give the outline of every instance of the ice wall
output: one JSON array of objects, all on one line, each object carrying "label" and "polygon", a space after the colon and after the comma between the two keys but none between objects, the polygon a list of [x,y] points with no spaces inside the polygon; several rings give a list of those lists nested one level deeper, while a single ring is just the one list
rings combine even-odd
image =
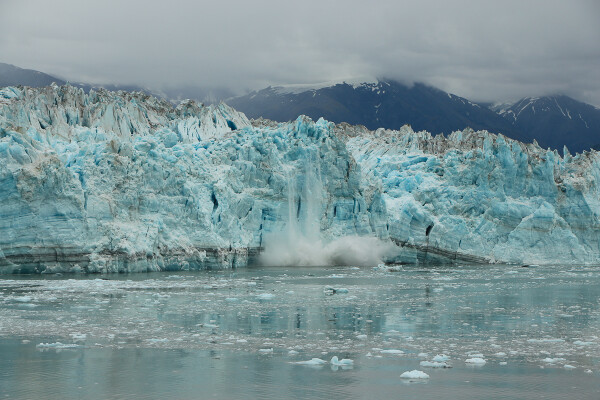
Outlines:
[{"label": "ice wall", "polygon": [[0,267],[5,272],[47,272],[67,270],[98,272],[245,266],[263,245],[264,237],[270,232],[288,231],[291,224],[297,224],[302,236],[317,235],[326,241],[342,236],[381,233],[383,227],[373,225],[369,207],[382,208],[382,199],[363,186],[357,166],[342,141],[333,134],[329,123],[299,118],[296,122],[275,127],[252,127],[244,115],[224,105],[205,107],[189,102],[174,109],[168,104],[142,94],[92,92],[88,95],[70,86],[41,89],[5,89],[0,92],[0,211]]},{"label": "ice wall", "polygon": [[[283,125],[264,120],[252,121],[224,104],[205,107],[190,101],[175,106],[140,93],[93,91],[87,94],[78,88],[53,86],[41,89],[21,88],[0,88],[0,272],[43,272],[76,271],[102,272],[237,267],[256,261],[261,250],[270,263],[321,263],[369,264],[382,257],[398,262],[487,262],[600,264],[600,160],[597,152],[564,156],[486,132],[458,131],[446,138],[409,129],[368,131],[364,128],[301,118]],[[314,256],[311,261],[297,261],[301,254]],[[380,244],[383,240],[394,244],[394,251]]]},{"label": "ice wall", "polygon": [[530,264],[600,264],[600,244],[600,154],[594,151],[572,156],[566,151],[563,159],[554,151],[544,150],[536,144],[526,144],[483,131],[475,132],[469,129],[449,135],[432,137],[428,132],[413,132],[407,125],[399,131],[379,130],[372,132],[356,127],[341,125],[335,128],[339,135],[346,137],[348,147],[362,168],[364,179],[380,185],[386,205],[390,235],[396,243],[421,250],[420,256],[429,249],[450,259],[471,256],[491,261]]}]

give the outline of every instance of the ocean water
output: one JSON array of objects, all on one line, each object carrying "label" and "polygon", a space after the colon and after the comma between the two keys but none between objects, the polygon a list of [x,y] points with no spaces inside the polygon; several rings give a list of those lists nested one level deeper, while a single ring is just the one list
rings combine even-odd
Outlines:
[{"label": "ocean water", "polygon": [[[592,267],[522,267],[502,265],[444,267],[361,268],[351,267],[266,267],[233,270],[119,275],[0,276],[0,398],[35,399],[127,399],[340,398],[347,399],[382,398],[541,399],[599,399],[600,391],[600,269]],[[427,373],[428,379],[403,379],[400,374],[416,369]],[[332,365],[332,356],[353,360],[352,365]],[[420,362],[445,362],[446,368],[433,368]],[[301,362],[319,358],[325,363],[311,366]]]}]

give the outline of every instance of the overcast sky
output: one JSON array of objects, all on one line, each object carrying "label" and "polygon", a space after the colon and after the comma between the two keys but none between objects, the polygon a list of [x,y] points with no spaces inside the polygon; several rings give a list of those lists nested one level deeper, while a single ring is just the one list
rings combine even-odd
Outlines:
[{"label": "overcast sky", "polygon": [[398,1],[355,1],[306,0],[293,2],[259,0],[167,1],[133,0],[0,0],[0,61],[57,75],[76,81],[99,83],[133,83],[156,88],[165,85],[190,84],[215,87],[224,86],[240,91],[287,83],[309,83],[367,76],[388,77],[407,82],[420,81],[477,101],[494,101],[564,92],[578,99],[600,106],[600,1],[553,0],[485,1]]}]

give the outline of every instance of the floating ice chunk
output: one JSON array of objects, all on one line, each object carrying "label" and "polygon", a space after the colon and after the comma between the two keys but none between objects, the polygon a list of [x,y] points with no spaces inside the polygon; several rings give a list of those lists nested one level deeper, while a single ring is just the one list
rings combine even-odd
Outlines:
[{"label": "floating ice chunk", "polygon": [[236,342],[239,343],[247,343],[247,340],[245,339],[237,339]]},{"label": "floating ice chunk", "polygon": [[293,350],[289,350],[288,353],[288,355],[295,355],[299,354],[299,352],[295,350],[291,349]]},{"label": "floating ice chunk", "polygon": [[579,346],[589,346],[594,344],[594,342],[589,342],[577,340],[578,341],[574,341],[573,344]]},{"label": "floating ice chunk", "polygon": [[587,374],[591,374],[594,372],[590,369],[586,369],[584,372]]},{"label": "floating ice chunk", "polygon": [[484,357],[483,354],[479,353],[470,353],[467,355],[471,358],[482,358]]},{"label": "floating ice chunk", "polygon": [[337,288],[330,286],[326,286],[324,290],[325,293],[330,295],[337,294],[348,293],[348,289],[346,288]]},{"label": "floating ice chunk", "polygon": [[559,357],[555,358],[551,358],[547,357],[542,360],[542,362],[547,363],[551,363],[549,364],[556,363],[561,361],[565,361],[565,358],[561,358]]},{"label": "floating ice chunk", "polygon": [[17,302],[26,303],[33,301],[31,296],[16,296],[18,297],[13,297],[13,300]]},{"label": "floating ice chunk", "polygon": [[71,349],[80,348],[84,347],[82,345],[74,344],[64,344],[60,342],[57,342],[53,343],[41,343],[35,346],[38,348],[45,349]]},{"label": "floating ice chunk", "polygon": [[563,367],[563,368],[568,369],[576,369],[576,367],[568,364],[565,364]]},{"label": "floating ice chunk", "polygon": [[381,350],[380,353],[385,354],[394,354],[399,355],[404,354],[404,351],[396,349],[388,349],[386,350]]},{"label": "floating ice chunk", "polygon": [[444,362],[449,360],[450,358],[450,357],[444,354],[439,354],[435,356],[434,356],[432,360],[432,361],[437,362]]},{"label": "floating ice chunk", "polygon": [[503,365],[501,366],[507,365],[507,362],[505,361],[501,361],[503,362],[499,362],[499,365]]},{"label": "floating ice chunk", "polygon": [[233,297],[229,297],[225,299],[228,302],[237,302],[240,300],[237,298]]},{"label": "floating ice chunk", "polygon": [[78,333],[74,333],[70,334],[73,340],[77,341],[81,341],[86,339],[87,336],[88,335],[77,332]]},{"label": "floating ice chunk", "polygon": [[399,378],[408,379],[429,379],[430,377],[429,375],[422,371],[418,370],[414,370],[410,371],[407,371],[401,374]]},{"label": "floating ice chunk", "polygon": [[303,365],[323,365],[327,363],[327,362],[321,359],[317,358],[313,358],[310,360],[306,361],[302,361],[294,362],[294,364]]},{"label": "floating ice chunk", "polygon": [[154,343],[165,343],[169,342],[169,339],[167,338],[162,338],[160,339],[156,338],[152,338],[150,339],[146,339],[147,342]]},{"label": "floating ice chunk", "polygon": [[418,354],[418,357],[425,358],[427,358],[429,356],[428,353],[427,353],[422,352]]},{"label": "floating ice chunk", "polygon": [[499,357],[503,357],[507,355],[506,353],[502,352],[498,352],[494,354],[495,356]]},{"label": "floating ice chunk", "polygon": [[433,368],[451,368],[451,365],[450,365],[445,362],[425,361],[421,361],[420,364],[420,366],[424,367]]},{"label": "floating ice chunk", "polygon": [[337,356],[333,356],[330,361],[331,365],[346,366],[353,365],[354,363],[354,361],[350,359],[343,359],[339,360]]},{"label": "floating ice chunk", "polygon": [[475,365],[482,365],[486,364],[486,360],[480,357],[474,357],[465,360],[465,363]]},{"label": "floating ice chunk", "polygon": [[357,335],[356,338],[360,340],[365,340],[369,337],[368,336],[364,334],[359,334],[361,335]]},{"label": "floating ice chunk", "polygon": [[272,354],[273,352],[273,348],[262,348],[264,349],[259,349],[258,352],[262,354]]},{"label": "floating ice chunk", "polygon": [[263,300],[271,300],[276,297],[275,296],[275,295],[271,293],[262,293],[257,296],[258,299]]},{"label": "floating ice chunk", "polygon": [[565,341],[564,339],[550,338],[546,338],[542,339],[528,339],[527,341],[530,343],[561,343]]}]

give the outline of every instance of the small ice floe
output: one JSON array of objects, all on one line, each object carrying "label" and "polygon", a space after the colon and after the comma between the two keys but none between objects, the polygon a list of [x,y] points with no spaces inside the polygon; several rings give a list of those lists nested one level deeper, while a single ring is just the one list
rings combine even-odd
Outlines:
[{"label": "small ice floe", "polygon": [[236,342],[239,343],[247,343],[247,340],[245,339],[237,339]]},{"label": "small ice floe", "polygon": [[261,294],[260,294],[256,297],[260,300],[271,300],[276,297],[275,296],[275,295],[271,293],[263,293]]},{"label": "small ice floe", "polygon": [[547,357],[542,360],[541,361],[545,363],[553,364],[558,362],[565,361],[565,358],[558,357],[556,358],[551,358]]},{"label": "small ice floe", "polygon": [[527,341],[530,343],[561,343],[565,341],[564,339],[552,338],[545,338],[541,339],[528,339]]},{"label": "small ice floe", "polygon": [[576,367],[568,364],[566,364],[562,367],[565,369],[576,369]]},{"label": "small ice floe", "polygon": [[434,356],[432,360],[432,361],[437,362],[444,362],[449,360],[450,358],[450,357],[444,354],[439,354],[435,356]]},{"label": "small ice floe", "polygon": [[225,298],[225,301],[230,302],[237,302],[240,300],[237,298],[233,297],[232,297]]},{"label": "small ice floe", "polygon": [[336,294],[348,293],[348,289],[343,287],[337,288],[330,286],[326,286],[324,289],[325,294],[331,295]]},{"label": "small ice floe", "polygon": [[500,365],[504,366],[507,365],[507,362],[505,361],[501,361],[503,362],[499,362],[499,366]]},{"label": "small ice floe", "polygon": [[365,340],[369,337],[368,336],[364,334],[360,334],[356,336],[357,339],[361,340]]},{"label": "small ice floe", "polygon": [[423,358],[427,358],[429,356],[428,353],[427,353],[422,352],[418,354],[418,357]]},{"label": "small ice floe", "polygon": [[485,356],[481,353],[477,353],[478,352],[474,353],[468,353],[467,355],[472,358],[482,358]]},{"label": "small ice floe", "polygon": [[468,359],[467,360],[466,358],[465,363],[473,365],[482,365],[486,364],[486,360],[480,357],[473,357]]},{"label": "small ice floe", "polygon": [[299,352],[295,350],[291,349],[293,350],[289,350],[288,353],[288,355],[295,355],[299,354]]},{"label": "small ice floe", "polygon": [[169,342],[169,339],[167,338],[160,338],[162,339],[156,338],[152,338],[150,339],[146,339],[147,342],[154,343],[165,343]]},{"label": "small ice floe", "polygon": [[273,348],[262,348],[264,349],[259,349],[258,352],[262,354],[272,354],[273,352]]},{"label": "small ice floe", "polygon": [[70,334],[71,338],[75,341],[84,341],[88,335],[77,332],[78,333],[74,333]]},{"label": "small ice floe", "polygon": [[507,354],[503,352],[498,352],[494,354],[494,356],[499,357],[505,357]]},{"label": "small ice floe", "polygon": [[331,365],[342,366],[349,366],[354,364],[354,361],[350,359],[343,359],[339,360],[337,356],[333,356],[330,361]]},{"label": "small ice floe", "polygon": [[418,370],[413,370],[411,371],[407,371],[401,374],[399,378],[412,380],[415,379],[429,379],[430,377],[429,375],[422,371]]},{"label": "small ice floe", "polygon": [[591,374],[594,372],[590,369],[586,369],[584,372],[587,374]]},{"label": "small ice floe", "polygon": [[302,365],[317,366],[326,364],[327,362],[321,359],[317,358],[312,358],[312,359],[307,361],[303,361],[293,362],[293,364]]},{"label": "small ice floe", "polygon": [[32,297],[30,296],[16,296],[11,299],[17,302],[23,303],[27,303],[32,301]]},{"label": "small ice floe", "polygon": [[64,344],[60,342],[56,342],[54,343],[41,343],[37,345],[36,344],[36,348],[45,349],[73,349],[80,348],[84,347],[82,345],[74,344]]},{"label": "small ice floe", "polygon": [[421,361],[420,364],[420,366],[430,368],[452,368],[452,366],[445,362],[427,361]]},{"label": "small ice floe", "polygon": [[404,354],[404,351],[396,349],[388,349],[386,350],[381,350],[380,353],[385,354],[391,354],[400,355]]},{"label": "small ice floe", "polygon": [[594,342],[589,342],[578,340],[576,341],[574,341],[573,344],[577,346],[589,346],[594,344]]}]

